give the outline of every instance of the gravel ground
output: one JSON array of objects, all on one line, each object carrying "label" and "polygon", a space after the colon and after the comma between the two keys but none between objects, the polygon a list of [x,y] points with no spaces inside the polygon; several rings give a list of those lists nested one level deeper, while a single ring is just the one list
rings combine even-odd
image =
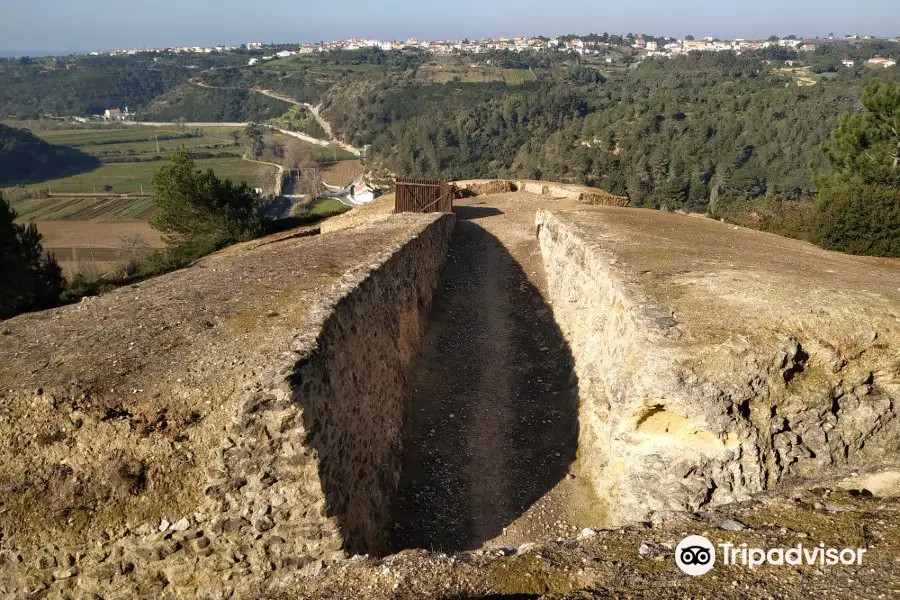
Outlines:
[{"label": "gravel ground", "polygon": [[[797,487],[761,494],[752,501],[696,513],[660,513],[649,522],[620,529],[586,530],[569,539],[453,554],[408,551],[382,559],[358,557],[315,574],[283,580],[260,597],[276,599],[360,598],[402,600],[424,599],[459,600],[501,598],[572,600],[591,599],[793,600],[822,599],[847,600],[887,600],[900,597],[900,539],[896,534],[900,521],[900,503],[896,498],[880,497],[861,490],[843,490],[838,482],[803,483]],[[762,549],[803,547],[868,548],[861,565],[743,566],[724,565],[719,549],[714,569],[700,577],[687,576],[675,566],[674,547],[688,534],[705,535],[713,544],[728,543]]]}]

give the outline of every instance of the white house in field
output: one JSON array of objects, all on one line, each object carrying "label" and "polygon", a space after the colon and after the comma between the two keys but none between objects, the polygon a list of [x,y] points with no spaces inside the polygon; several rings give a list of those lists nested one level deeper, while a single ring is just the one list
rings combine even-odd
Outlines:
[{"label": "white house in field", "polygon": [[110,109],[105,110],[103,118],[108,121],[121,121],[125,119],[129,114],[127,108],[123,113],[117,106],[116,108]]},{"label": "white house in field", "polygon": [[364,204],[373,201],[375,198],[375,193],[374,189],[364,182],[354,185],[351,189],[351,194],[352,202],[356,204]]}]

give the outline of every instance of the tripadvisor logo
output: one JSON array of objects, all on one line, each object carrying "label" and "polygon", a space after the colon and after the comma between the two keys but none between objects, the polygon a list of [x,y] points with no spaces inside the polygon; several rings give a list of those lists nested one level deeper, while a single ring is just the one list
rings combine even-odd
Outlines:
[{"label": "tripadvisor logo", "polygon": [[[729,566],[741,566],[753,569],[765,564],[778,566],[789,565],[794,566],[803,564],[824,566],[849,565],[861,565],[867,548],[831,548],[820,542],[817,546],[806,547],[801,544],[788,548],[776,548],[766,549],[749,547],[746,543],[738,545],[728,542],[718,544],[723,564]],[[716,547],[705,537],[691,534],[679,543],[675,551],[675,561],[680,570],[691,576],[703,575],[712,569],[716,562]]]},{"label": "tripadvisor logo", "polygon": [[676,548],[675,555],[676,565],[685,573],[692,576],[703,575],[713,568],[716,558],[714,545],[706,538],[698,535],[692,535],[683,539]]}]

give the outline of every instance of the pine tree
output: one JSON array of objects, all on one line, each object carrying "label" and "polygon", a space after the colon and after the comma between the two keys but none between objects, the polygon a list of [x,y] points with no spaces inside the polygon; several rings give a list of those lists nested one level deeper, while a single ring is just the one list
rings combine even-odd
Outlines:
[{"label": "pine tree", "polygon": [[184,244],[201,245],[209,250],[234,242],[249,239],[261,233],[261,224],[256,214],[257,199],[245,182],[237,185],[228,180],[219,180],[212,170],[202,171],[197,169],[187,150],[183,149],[170,156],[169,163],[160,168],[153,178],[155,212],[150,224],[162,232],[167,243],[178,245]]},{"label": "pine tree", "polygon": [[823,152],[834,170],[833,174],[827,177],[817,176],[818,194],[813,230],[815,239],[826,248],[858,254],[900,257],[900,85],[873,81],[864,89],[861,102],[868,112],[861,114],[845,115],[834,132],[831,141],[823,145]]},{"label": "pine tree", "polygon": [[34,224],[25,225],[14,222],[17,214],[0,193],[0,283],[0,319],[6,319],[22,312],[49,308],[57,304],[65,283],[60,267],[52,255],[44,255],[41,243],[41,235]]},{"label": "pine tree", "polygon": [[861,100],[866,113],[843,116],[829,143],[823,145],[823,152],[839,178],[846,180],[855,179],[864,183],[879,184],[900,187],[900,85],[873,80],[864,89]]}]

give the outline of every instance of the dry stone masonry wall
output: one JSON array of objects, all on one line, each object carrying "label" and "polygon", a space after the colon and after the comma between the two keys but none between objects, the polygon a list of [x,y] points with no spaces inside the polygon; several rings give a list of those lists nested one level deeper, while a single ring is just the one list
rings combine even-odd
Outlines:
[{"label": "dry stone masonry wall", "polygon": [[539,212],[536,222],[554,313],[572,348],[581,392],[579,466],[608,503],[610,522],[619,523],[644,519],[657,510],[688,510],[745,499],[790,477],[810,477],[883,462],[900,463],[900,344],[897,291],[900,287],[900,269],[896,263],[826,253],[811,246],[698,218],[627,209],[599,209],[595,211]]},{"label": "dry stone masonry wall", "polygon": [[487,194],[505,193],[519,191],[548,198],[572,200],[591,205],[615,206],[624,207],[630,205],[627,197],[617,196],[601,189],[581,185],[532,180],[466,180],[454,182],[461,193],[475,196]]},{"label": "dry stone masonry wall", "polygon": [[[406,371],[415,355],[453,227],[453,215],[401,215],[386,222],[308,239],[232,248],[189,269],[71,307],[4,322],[0,436],[4,462],[0,470],[0,598],[220,598],[249,596],[276,572],[315,574],[325,563],[357,552],[380,553],[393,520],[407,395]],[[77,354],[75,367],[65,361]]]}]

